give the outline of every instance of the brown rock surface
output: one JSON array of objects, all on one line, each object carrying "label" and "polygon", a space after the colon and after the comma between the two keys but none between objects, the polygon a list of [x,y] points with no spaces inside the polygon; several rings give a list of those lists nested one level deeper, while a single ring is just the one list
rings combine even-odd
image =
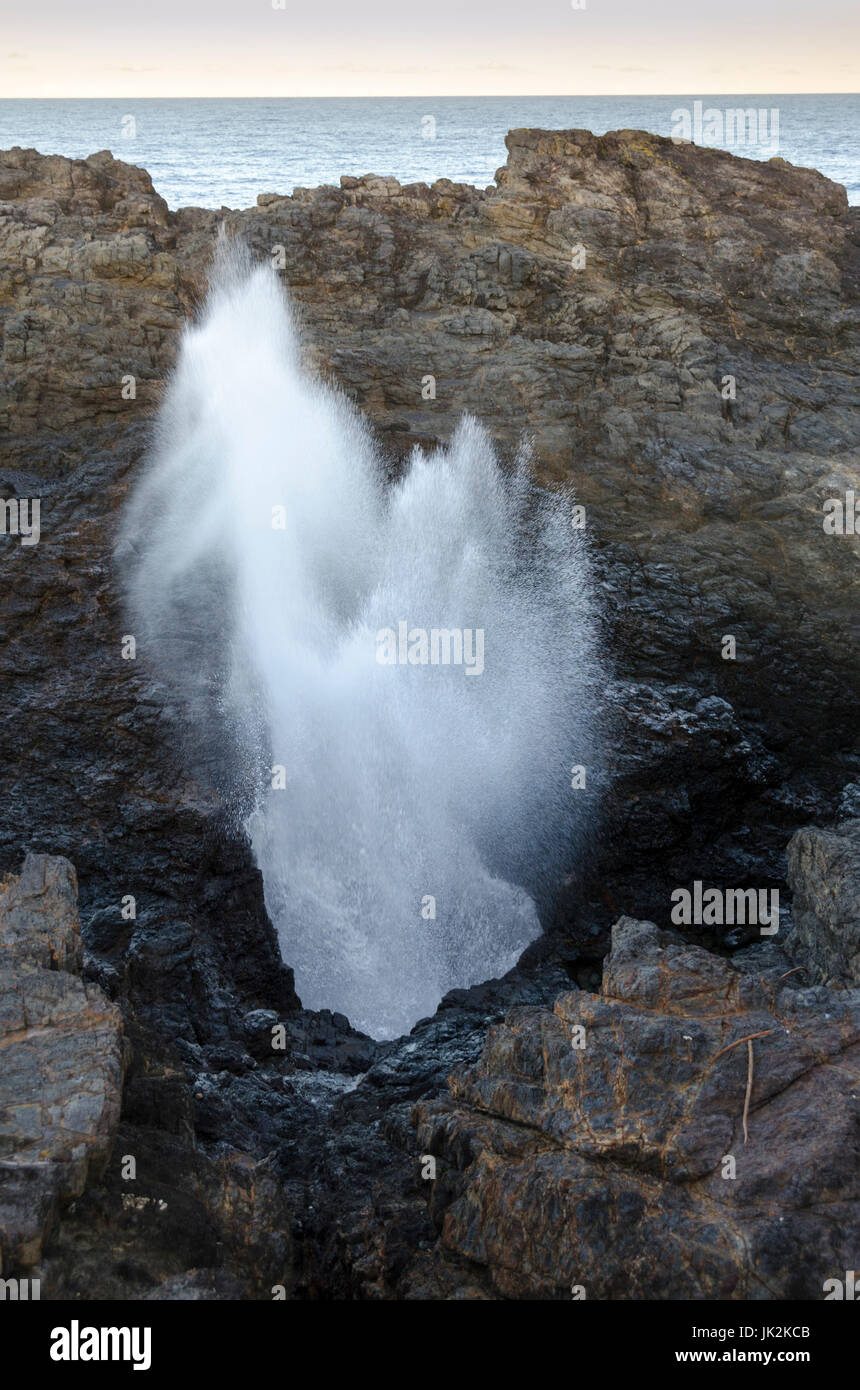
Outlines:
[{"label": "brown rock surface", "polygon": [[[141,1207],[129,1206],[116,1162],[59,1230],[47,1282],[67,1296],[211,1296],[269,1296],[270,1283],[293,1278],[290,1223],[313,1193],[301,1236],[304,1293],[384,1297],[565,1296],[587,1262],[589,1296],[820,1296],[820,1280],[845,1268],[843,1233],[857,1220],[843,1155],[856,1155],[852,994],[746,982],[728,963],[694,954],[672,964],[678,993],[657,994],[659,947],[650,945],[607,992],[519,1015],[489,1043],[484,1063],[454,1103],[427,1109],[421,1133],[447,1157],[432,1206],[445,1220],[445,1251],[424,1249],[429,1224],[395,1110],[439,1088],[439,1076],[479,1048],[495,987],[452,1000],[417,1038],[379,1056],[337,1019],[301,1016],[244,845],[223,819],[217,746],[187,752],[170,725],[175,710],[145,659],[121,660],[123,559],[112,555],[120,510],[141,463],[182,322],[200,300],[219,227],[242,236],[260,257],[284,251],[284,280],[304,327],[308,359],[352,395],[379,432],[393,472],[413,444],[446,440],[464,409],[478,414],[506,451],[529,432],[542,479],[572,486],[588,510],[617,681],[619,821],[602,918],[663,911],[671,885],[706,876],[712,854],[722,883],[781,882],[786,828],[825,818],[832,789],[855,777],[858,537],[824,535],[821,502],[860,484],[857,448],[858,212],[817,172],[746,160],[640,133],[514,131],[496,188],[347,177],[342,187],[264,194],[245,212],[169,211],[145,173],[101,153],[81,162],[19,150],[0,153],[0,497],[41,497],[43,538],[33,548],[0,536],[0,677],[4,690],[0,869],[16,867],[24,851],[50,847],[74,857],[81,880],[88,972],[120,1003],[135,1048],[119,1144],[142,1160]],[[0,1219],[20,1257],[33,1258],[62,1191],[77,1190],[84,1159],[71,1165],[0,1162]],[[34,1009],[73,1041],[96,1008],[79,977],[45,968],[78,954],[61,909],[29,955]],[[369,1068],[368,1078],[325,1116],[295,1085],[298,1070]],[[714,1061],[722,1036],[738,1037],[751,1021],[790,1029],[758,1041],[748,1146],[738,1136],[747,1076],[744,1044]],[[609,1093],[602,1112],[571,1061],[563,1033],[580,1008],[604,1050],[580,1061]],[[258,1043],[276,1019],[292,1024],[290,1055],[276,1064]],[[60,1087],[43,1123],[60,1144],[63,1114]],[[739,1159],[735,1182],[718,1176],[723,1144]],[[36,906],[46,895],[36,880],[9,901]],[[597,959],[601,934],[586,912],[582,933]],[[720,659],[723,633],[738,636],[738,661]],[[15,1145],[29,1143],[21,1113],[9,1126]],[[119,917],[126,893],[137,898],[136,921]],[[622,1104],[615,1077],[632,1086],[637,1105]],[[425,374],[436,376],[436,400],[421,399]],[[736,378],[736,401],[721,399],[723,377]],[[533,999],[527,970],[511,988]],[[540,994],[556,996],[554,961]],[[22,933],[8,913],[8,942]]]},{"label": "brown rock surface", "polygon": [[[29,854],[19,878],[8,880],[0,891],[0,1274],[35,1270],[42,1282],[42,1297],[267,1297],[274,1281],[290,1281],[290,1213],[280,1184],[267,1165],[223,1144],[213,1161],[196,1152],[190,1098],[174,1059],[150,1046],[133,1060],[125,1097],[122,1088],[131,1049],[124,1043],[122,1013],[97,984],[82,981],[76,874],[67,859]],[[134,1030],[138,1054],[144,1050],[139,1030]],[[121,1098],[127,1121],[120,1124]],[[133,1177],[124,1165],[134,1159]]]},{"label": "brown rock surface", "polygon": [[[265,194],[245,212],[168,211],[144,172],[101,154],[77,162],[15,149],[0,156],[0,296],[3,378],[0,420],[7,433],[5,465],[22,495],[42,493],[45,541],[37,555],[16,553],[16,586],[7,659],[23,682],[39,663],[19,647],[37,601],[76,606],[92,631],[82,651],[68,650],[68,623],[57,622],[54,660],[68,672],[96,660],[114,684],[130,678],[110,652],[116,641],[106,563],[127,466],[137,463],[183,319],[200,297],[218,226],[242,237],[263,257],[283,249],[284,277],[306,328],[309,358],[338,381],[372,418],[396,462],[413,442],[447,439],[463,410],[477,413],[507,450],[527,431],[543,478],[572,484],[589,509],[592,534],[610,562],[606,596],[624,646],[640,662],[672,679],[693,662],[706,666],[727,697],[755,698],[796,726],[814,701],[844,708],[859,667],[856,647],[857,537],[824,535],[821,502],[857,484],[857,216],[840,188],[813,171],[747,160],[637,132],[614,133],[513,131],[498,185],[482,191],[448,182],[407,186],[369,176],[287,197]],[[739,663],[722,662],[718,640],[726,630],[739,636]],[[436,376],[436,400],[421,400],[422,376]],[[725,375],[736,378],[737,400],[720,397]],[[585,246],[585,268],[572,269],[571,247]],[[122,399],[126,376],[135,377],[136,399]]]},{"label": "brown rock surface", "polygon": [[[479,1064],[450,1078],[451,1099],[416,1107],[419,1147],[441,1160],[430,1203],[445,1253],[472,1262],[487,1274],[497,1297],[565,1299],[574,1285],[583,1285],[586,1298],[822,1298],[823,1281],[852,1266],[860,1231],[860,992],[796,989],[778,965],[755,975],[660,932],[652,924],[623,919],[616,924],[600,995],[573,992],[557,998],[554,1009],[518,1009],[490,1032]],[[744,1111],[750,1075],[752,1083],[745,1142]],[[724,1176],[733,1158],[736,1176]]]},{"label": "brown rock surface", "polygon": [[59,1207],[81,1194],[88,1180],[101,1175],[110,1153],[119,1117],[124,1064],[121,1013],[97,985],[81,981],[80,931],[76,910],[77,885],[73,866],[63,859],[34,854],[26,860],[20,878],[6,885],[0,896],[0,1220],[0,1269],[33,1266]]},{"label": "brown rock surface", "polygon": [[[813,171],[743,159],[645,134],[521,131],[508,135],[509,160],[490,189],[348,176],[341,187],[262,194],[253,210],[168,210],[144,172],[102,153],[74,161],[17,149],[0,154],[0,428],[4,430],[3,495],[41,496],[43,540],[34,548],[1,539],[8,579],[0,603],[0,663],[9,714],[2,750],[9,786],[0,844],[11,861],[40,844],[73,854],[88,902],[92,877],[111,877],[113,902],[144,866],[172,884],[192,884],[219,805],[212,749],[190,764],[164,736],[170,699],[148,676],[145,651],[137,662],[121,660],[123,563],[111,560],[119,512],[140,460],[182,322],[200,300],[219,227],[243,238],[257,255],[284,257],[283,277],[304,327],[308,360],[336,380],[373,420],[395,470],[412,444],[446,441],[463,410],[476,413],[508,452],[528,433],[541,478],[575,487],[598,555],[609,638],[622,675],[644,681],[695,681],[700,696],[721,696],[749,721],[767,722],[773,742],[793,765],[814,762],[853,735],[857,680],[858,537],[825,535],[821,503],[860,484],[857,449],[858,218],[841,189]],[[721,659],[723,634],[737,637],[738,660]],[[723,376],[736,379],[737,400],[722,400]],[[436,378],[436,400],[421,399],[424,375]],[[573,269],[571,248],[582,245],[585,268]]]}]

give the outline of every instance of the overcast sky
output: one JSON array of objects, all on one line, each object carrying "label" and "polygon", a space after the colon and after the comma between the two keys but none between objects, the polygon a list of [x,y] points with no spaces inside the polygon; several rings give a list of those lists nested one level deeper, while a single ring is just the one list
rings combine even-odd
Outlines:
[{"label": "overcast sky", "polygon": [[677,93],[857,91],[860,5],[853,0],[586,0],[586,9],[574,9],[570,0],[289,0],[278,10],[267,0],[0,0],[0,96],[240,96]]}]

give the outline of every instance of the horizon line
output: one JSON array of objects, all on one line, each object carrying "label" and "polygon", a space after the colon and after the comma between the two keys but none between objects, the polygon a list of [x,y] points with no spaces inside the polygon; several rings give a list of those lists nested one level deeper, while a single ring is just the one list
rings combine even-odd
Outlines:
[{"label": "horizon line", "polygon": [[[257,95],[224,94],[220,95],[136,95],[125,93],[105,93],[88,96],[59,95],[47,96],[0,96],[0,101],[90,101],[113,100],[148,101],[303,101],[316,100],[339,101],[391,101],[408,99],[437,101],[470,99],[475,100],[556,100],[635,99],[692,96],[692,88],[684,91],[667,92],[583,93],[477,93],[473,92],[451,93],[392,93],[380,94],[368,93],[345,95],[322,94],[286,95],[273,94]],[[697,97],[726,96],[758,96],[763,97],[786,96],[860,96],[858,91],[746,91],[698,91]]]}]

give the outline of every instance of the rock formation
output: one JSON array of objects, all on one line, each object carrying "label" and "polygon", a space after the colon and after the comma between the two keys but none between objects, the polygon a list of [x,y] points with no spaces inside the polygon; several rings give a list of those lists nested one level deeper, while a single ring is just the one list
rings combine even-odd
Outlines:
[{"label": "rock formation", "polygon": [[[587,1181],[645,1221],[664,1198],[679,1231],[702,1231],[696,1269],[660,1235],[663,1285],[647,1241],[631,1279],[638,1290],[720,1289],[720,1296],[815,1296],[811,1245],[791,1285],[763,1196],[768,1181],[784,1184],[786,1228],[834,1259],[841,1246],[799,1178],[762,1151],[768,1134],[787,1140],[793,1111],[824,1125],[811,1081],[836,1102],[848,1074],[849,1000],[820,982],[857,985],[852,833],[844,821],[860,776],[856,741],[858,534],[825,532],[823,502],[860,489],[857,442],[858,215],[836,184],[775,159],[762,164],[644,134],[512,131],[507,164],[490,189],[345,176],[340,187],[265,194],[247,211],[168,210],[145,172],[100,153],[78,161],[17,149],[0,153],[0,497],[42,501],[39,544],[1,535],[0,678],[3,688],[0,872],[28,864],[3,916],[3,949],[42,1009],[77,1001],[67,1047],[88,1048],[89,1010],[113,1038],[120,1010],[129,1051],[120,1121],[104,1118],[80,1196],[81,1160],[32,1204],[42,1215],[14,1241],[18,1264],[31,1268],[44,1230],[43,1297],[269,1297],[275,1284],[297,1297],[567,1297],[583,1260],[537,1226],[517,1271],[498,1252],[536,1196],[515,1157],[520,1140],[539,1161],[546,1201],[567,1201]],[[506,979],[454,994],[405,1041],[381,1045],[355,1034],[345,1018],[303,1011],[264,910],[259,876],[219,789],[219,749],[190,734],[146,660],[123,660],[122,557],[113,558],[119,512],[141,461],[182,323],[199,301],[221,227],[279,265],[304,327],[308,361],[356,400],[380,434],[394,475],[413,444],[445,440],[463,410],[478,414],[508,454],[529,434],[540,479],[572,488],[586,509],[616,676],[606,696],[617,762],[589,864],[572,864],[551,929]],[[661,951],[678,978],[654,1019],[613,972],[595,1004],[611,924],[626,914],[668,927],[669,890],[697,879],[785,888],[787,840],[808,825],[793,845],[791,875],[798,908],[779,973],[805,965],[778,990],[767,965],[777,948],[717,934],[704,945],[761,957],[747,980],[722,959],[681,954],[643,928],[642,980]],[[578,1015],[630,1018],[624,1070],[640,1099],[628,1116],[606,1110],[601,1154],[585,1142],[586,1095],[561,1090],[561,1034]],[[722,1037],[787,1019],[798,1054],[769,1035],[757,1048],[747,1147],[738,1138],[747,1064],[744,1045],[713,1061]],[[83,951],[61,921],[33,929],[36,876],[51,873],[51,901],[70,905],[70,871],[45,854],[70,858],[79,876]],[[658,1057],[636,1053],[654,1026],[675,1048],[680,1019],[695,1043],[681,1115]],[[837,1206],[852,1199],[834,1147],[848,1114],[831,1117],[816,1144]],[[683,995],[696,972],[739,997],[729,1015]],[[421,1144],[437,1148],[445,1170],[431,1196],[420,1177]],[[621,1272],[589,1270],[589,1296],[623,1296]],[[740,1169],[734,1184],[718,1176],[716,1150],[731,1145]],[[713,1130],[693,1104],[702,1074],[717,1116]],[[446,1076],[484,1056],[477,1072],[446,1098]],[[551,1074],[539,1070],[534,1050],[543,1034],[555,1040]],[[2,1093],[0,1134],[26,1145]],[[687,1144],[707,1156],[686,1174],[678,1156]],[[598,1217],[582,1226],[585,1253],[600,1240]],[[546,1131],[550,1113],[570,1122],[561,1138]],[[137,1157],[136,1182],[122,1178],[122,1155]],[[485,1045],[486,1028],[527,1007]],[[817,1019],[820,1045],[791,1010]],[[47,1215],[72,1200],[58,1228]],[[420,1144],[409,1121],[420,1101]],[[715,1225],[696,1225],[709,1202]]]},{"label": "rock formation", "polygon": [[80,1195],[88,1182],[100,1177],[111,1153],[119,1119],[124,1063],[121,1013],[97,985],[82,982],[80,929],[76,909],[77,887],[74,869],[66,859],[30,854],[20,876],[0,885],[0,1052],[3,1056],[0,1089],[0,1269],[35,1265],[61,1205]]},{"label": "rock formation", "polygon": [[614,927],[600,994],[569,993],[558,996],[553,1009],[518,1009],[489,1034],[478,1066],[453,1074],[450,1099],[417,1106],[419,1144],[440,1161],[430,1203],[444,1249],[477,1265],[495,1295],[510,1298],[585,1298],[690,1299],[821,1298],[824,1281],[850,1265],[860,1232],[860,1107],[860,992],[799,988],[783,958],[752,973],[660,932],[651,924],[622,918]]},{"label": "rock formation", "polygon": [[792,948],[797,959],[803,961],[812,980],[860,987],[860,820],[849,820],[832,831],[809,827],[795,833],[788,850],[788,880],[794,892],[793,916],[795,929],[792,939]]}]

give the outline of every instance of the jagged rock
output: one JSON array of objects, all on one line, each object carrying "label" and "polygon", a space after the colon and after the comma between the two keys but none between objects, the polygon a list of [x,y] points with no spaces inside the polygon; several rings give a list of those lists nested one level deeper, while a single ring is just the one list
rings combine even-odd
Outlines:
[{"label": "jagged rock", "polygon": [[25,860],[20,877],[11,881],[0,894],[0,968],[22,969],[28,966],[80,974],[82,962],[82,949],[77,907],[77,879],[72,865],[67,859],[40,854],[29,854]]},{"label": "jagged rock", "polygon": [[860,818],[843,822],[835,831],[813,827],[804,828],[793,836],[788,849],[788,882],[794,894],[792,912],[794,928],[790,941],[793,954],[806,968],[811,980],[860,987]]},{"label": "jagged rock", "polygon": [[[670,904],[667,883],[680,886],[702,877],[729,884],[782,881],[785,835],[780,825],[782,809],[766,800],[781,784],[784,769],[754,729],[744,729],[735,709],[719,696],[704,696],[691,685],[622,680],[608,684],[604,704],[609,713],[610,767],[591,810],[597,854],[605,846],[595,878],[598,888],[597,900],[583,900],[581,873],[574,872],[558,892],[555,923],[560,933],[592,956],[602,957],[608,948],[609,929],[620,914],[635,913],[668,927]],[[815,798],[807,805],[811,815],[828,812]],[[722,944],[727,936],[722,928],[704,944]]]},{"label": "jagged rock", "polygon": [[[772,967],[755,976],[642,922],[622,918],[615,926],[601,994],[569,993],[558,998],[553,1009],[518,1009],[490,1032],[479,1065],[451,1076],[451,1099],[416,1106],[419,1148],[437,1157],[442,1170],[430,1201],[444,1250],[485,1270],[498,1297],[568,1299],[574,1285],[584,1286],[586,1298],[821,1298],[824,1280],[851,1266],[860,1233],[860,991],[833,993],[823,988],[799,988]],[[752,1082],[746,1143],[743,1115],[750,1074]],[[755,1034],[752,1074],[745,1040]],[[735,1177],[726,1176],[728,1158],[735,1160]]]},{"label": "jagged rock", "polygon": [[7,883],[0,895],[0,1049],[4,1061],[0,1073],[0,1268],[28,1267],[37,1262],[60,1205],[81,1194],[87,1182],[101,1175],[108,1158],[119,1118],[124,1059],[121,1014],[97,986],[80,980],[81,950],[76,905],[77,888],[74,867],[63,858],[32,854],[26,859],[20,878]]},{"label": "jagged rock", "polygon": [[[125,1091],[121,1150],[144,1156],[150,1196],[168,1205],[125,1210],[118,1171],[89,1187],[53,1238],[44,1289],[96,1297],[269,1295],[269,1284],[294,1280],[302,1296],[477,1298],[492,1296],[490,1268],[436,1249],[401,1108],[438,1092],[451,1065],[477,1057],[488,1021],[516,1001],[538,1007],[596,969],[608,927],[621,911],[658,915],[671,887],[692,879],[782,882],[785,839],[799,825],[832,817],[840,790],[860,776],[853,740],[859,649],[848,640],[857,606],[856,537],[823,534],[821,502],[856,485],[857,216],[840,189],[812,171],[745,160],[644,134],[516,131],[495,188],[345,176],[340,187],[264,194],[245,212],[169,211],[144,172],[102,153],[74,161],[18,149],[0,154],[0,496],[41,498],[43,541],[31,548],[1,536],[0,673],[4,697],[0,871],[17,865],[26,851],[52,848],[74,857],[81,885],[86,989],[99,983],[121,1009],[134,1049]],[[140,465],[183,321],[200,301],[221,224],[266,259],[280,245],[310,364],[335,380],[370,417],[394,475],[412,446],[446,440],[464,409],[477,413],[508,452],[529,432],[542,481],[572,485],[585,505],[617,677],[619,771],[593,872],[596,906],[575,879],[550,939],[537,944],[511,978],[453,996],[407,1040],[383,1048],[301,1008],[264,907],[261,880],[221,789],[222,748],[208,724],[179,737],[175,707],[146,660],[123,661],[122,558],[112,557],[119,512]],[[56,1196],[42,1169],[0,1169],[0,1204],[32,1221],[15,1245],[35,1250]],[[215,1171],[227,1149],[240,1165],[275,1159],[286,1196],[278,1206],[263,1183],[257,1213],[230,1224],[230,1180]],[[287,1027],[288,1049],[274,1058],[265,1038],[273,1017]],[[65,946],[62,931],[36,948],[45,965]],[[721,659],[723,634],[738,636],[738,660]],[[294,1226],[298,1269],[277,1232]],[[436,400],[421,397],[424,374],[436,376]],[[586,247],[584,269],[571,267],[572,245]],[[737,382],[735,402],[720,395],[725,375]],[[126,894],[137,902],[133,919],[119,913]]]},{"label": "jagged rock", "polygon": [[[793,764],[813,761],[853,730],[858,648],[845,640],[857,609],[856,538],[823,533],[822,500],[856,485],[857,209],[848,209],[844,190],[813,172],[635,133],[513,131],[496,186],[400,185],[393,179],[347,177],[343,186],[269,196],[245,211],[167,210],[146,173],[102,153],[77,162],[18,149],[0,154],[0,303],[5,495],[41,495],[46,545],[2,544],[9,569],[0,657],[11,730],[39,723],[40,793],[34,793],[29,748],[11,736],[1,748],[9,793],[0,820],[0,852],[16,862],[23,849],[52,844],[75,856],[87,910],[100,911],[136,887],[145,898],[163,883],[187,897],[218,820],[217,751],[207,746],[192,762],[165,732],[166,693],[147,676],[146,659],[121,660],[120,572],[110,562],[117,515],[148,440],[149,419],[175,355],[181,323],[199,301],[218,228],[223,224],[265,258],[284,247],[285,278],[303,325],[308,361],[336,380],[371,417],[395,470],[414,444],[447,440],[463,410],[476,412],[507,451],[529,433],[541,479],[572,484],[587,508],[620,675],[644,682],[688,683],[731,704],[745,734],[756,721]],[[738,639],[737,661],[721,659],[725,632]],[[422,399],[421,380],[432,371],[437,398]],[[737,400],[720,396],[725,375],[736,378]],[[571,246],[587,248],[585,267],[572,269]],[[37,622],[42,638],[37,651],[27,641]]]},{"label": "jagged rock", "polygon": [[[0,154],[0,307],[5,495],[41,495],[46,545],[3,544],[9,577],[1,609],[0,665],[9,716],[4,729],[38,728],[38,795],[34,789],[30,747],[0,733],[8,796],[0,813],[0,865],[47,844],[75,855],[86,913],[112,957],[128,950],[115,905],[134,892],[140,923],[132,952],[142,979],[153,948],[147,935],[185,922],[199,951],[223,917],[213,892],[200,913],[201,880],[235,896],[238,851],[227,874],[217,865],[225,836],[216,743],[193,748],[169,731],[174,712],[168,693],[150,678],[146,655],[122,661],[121,564],[111,560],[118,513],[148,441],[149,420],[174,357],[181,323],[199,301],[219,226],[244,238],[260,257],[284,247],[285,279],[303,325],[307,358],[354,398],[376,426],[394,471],[413,444],[446,440],[463,410],[475,411],[509,452],[529,432],[541,479],[573,484],[587,511],[619,677],[653,692],[684,681],[692,702],[717,698],[731,707],[734,774],[778,756],[782,781],[810,762],[818,768],[853,731],[858,649],[845,639],[856,611],[856,538],[824,535],[821,500],[857,482],[856,451],[857,216],[840,188],[813,171],[747,160],[638,132],[512,131],[507,164],[490,189],[346,176],[342,187],[267,194],[245,211],[168,210],[145,172],[102,153],[77,162],[18,149]],[[687,740],[685,785],[634,809],[627,826],[643,853],[673,854],[688,821],[701,847],[715,840],[761,777],[721,776],[716,796],[704,790],[715,761],[703,728]],[[214,974],[182,963],[184,1008],[207,1008],[207,1030],[219,1029],[211,988],[231,988],[220,941]],[[635,718],[621,725],[647,784],[649,730]],[[772,803],[779,847],[813,809]],[[238,892],[265,935],[260,885],[245,879]],[[738,636],[738,660],[721,659],[723,633]],[[618,910],[657,911],[650,899],[619,902]],[[721,399],[724,374],[736,376],[737,401]],[[421,378],[432,370],[437,399],[422,399]],[[571,268],[571,245],[587,248],[584,268]],[[252,996],[244,1006],[284,1006]]]},{"label": "jagged rock", "polygon": [[[270,1164],[221,1144],[217,1156],[205,1154],[191,1132],[166,1133],[157,1114],[146,1125],[137,1114],[135,1123],[123,1118],[112,1158],[101,1184],[89,1186],[62,1221],[42,1256],[43,1298],[114,1299],[214,1297],[271,1300],[273,1286],[280,1284],[292,1294],[295,1283],[292,1237],[293,1217],[290,1202]],[[130,1179],[123,1165],[133,1157],[136,1175]]]}]

